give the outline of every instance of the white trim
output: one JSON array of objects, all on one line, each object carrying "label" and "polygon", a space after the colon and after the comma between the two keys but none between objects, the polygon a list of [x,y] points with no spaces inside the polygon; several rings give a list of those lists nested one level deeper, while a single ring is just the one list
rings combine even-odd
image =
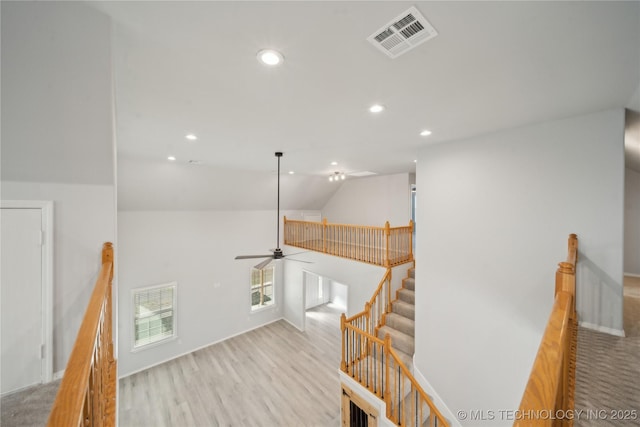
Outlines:
[{"label": "white trim", "polygon": [[621,337],[625,337],[625,333],[624,330],[616,329],[603,326],[597,325],[591,323],[579,321],[579,326],[600,332],[606,333],[612,335]]},{"label": "white trim", "polygon": [[41,383],[33,383],[35,384],[26,385],[17,389],[9,391],[2,393],[0,393],[0,397],[4,397],[7,396],[24,391],[32,387],[35,387],[41,385]]},{"label": "white trim", "polygon": [[287,319],[283,317],[282,319],[288,323],[299,331],[301,332],[305,332],[305,330],[300,328]]},{"label": "white trim", "polygon": [[237,333],[221,339],[201,346],[171,357],[164,359],[160,361],[136,370],[124,375],[117,378],[122,379],[135,374],[170,361],[178,358],[192,353],[210,346],[214,345],[243,334],[278,321],[284,318],[278,318],[246,330]]},{"label": "white trim", "polygon": [[53,375],[53,381],[58,380],[64,377],[65,369],[63,369],[63,370],[55,372]]},{"label": "white trim", "polygon": [[451,426],[460,427],[462,426],[458,419],[427,380],[415,364],[415,353],[413,359],[413,375],[418,382],[431,399],[434,404],[446,419]]},{"label": "white trim", "polygon": [[42,383],[47,383],[52,381],[53,375],[53,256],[54,248],[53,244],[54,234],[54,215],[53,210],[54,206],[53,201],[21,200],[0,200],[0,208],[15,209],[41,209],[41,224],[43,235],[43,243],[41,247],[42,277],[42,322],[43,342],[41,343],[44,347],[41,371],[41,377]]},{"label": "white trim", "polygon": [[623,275],[629,277],[640,278],[640,274],[634,274],[625,272],[624,274],[623,272]]}]

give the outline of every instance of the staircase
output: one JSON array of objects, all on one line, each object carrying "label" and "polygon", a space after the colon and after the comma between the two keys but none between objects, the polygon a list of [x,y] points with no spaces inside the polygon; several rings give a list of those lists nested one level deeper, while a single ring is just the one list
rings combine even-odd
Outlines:
[{"label": "staircase", "polygon": [[408,269],[408,277],[403,279],[402,287],[396,291],[396,299],[391,303],[392,307],[392,312],[385,314],[384,325],[377,330],[377,336],[382,340],[388,333],[391,337],[392,346],[397,353],[403,363],[413,372],[413,357],[415,346],[415,268]]},{"label": "staircase", "polygon": [[[407,277],[403,279],[401,288],[397,289],[393,298],[391,279],[391,268],[388,269],[370,301],[365,304],[365,310],[348,318],[344,313],[341,317],[342,349],[341,371],[383,401],[385,405],[386,418],[397,426],[416,427],[449,426],[449,422],[443,416],[413,376],[413,357],[415,346],[415,267],[407,270]],[[343,421],[349,424],[350,410],[343,411]],[[350,398],[350,405],[355,401]]]}]

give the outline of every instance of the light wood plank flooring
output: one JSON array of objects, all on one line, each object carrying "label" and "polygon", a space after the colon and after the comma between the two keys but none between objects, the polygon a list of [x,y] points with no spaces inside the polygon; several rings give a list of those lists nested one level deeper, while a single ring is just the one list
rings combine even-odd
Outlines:
[{"label": "light wood plank flooring", "polygon": [[136,426],[339,426],[340,417],[340,389],[339,380],[340,346],[339,311],[324,305],[307,312],[306,329],[304,333],[282,320],[208,347],[120,380],[119,425],[125,427]]}]

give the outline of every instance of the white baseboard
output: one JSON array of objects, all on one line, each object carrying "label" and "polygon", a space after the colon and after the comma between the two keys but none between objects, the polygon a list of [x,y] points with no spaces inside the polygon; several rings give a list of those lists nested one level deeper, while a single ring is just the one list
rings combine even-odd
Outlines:
[{"label": "white baseboard", "polygon": [[207,347],[211,346],[251,331],[283,319],[284,318],[277,318],[246,330],[237,333],[221,339],[214,342],[209,343],[196,348],[160,361],[126,374],[118,377],[118,379],[122,379],[132,375],[162,364],[186,355]]},{"label": "white baseboard", "polygon": [[64,369],[54,373],[53,376],[53,381],[61,379],[64,375],[65,371]]},{"label": "white baseboard", "polygon": [[636,274],[624,272],[623,275],[629,277],[640,278],[640,274]]},{"label": "white baseboard", "polygon": [[596,331],[605,333],[616,336],[622,337],[626,337],[624,330],[616,329],[611,328],[586,322],[579,322],[579,326]]},{"label": "white baseboard", "polygon": [[305,332],[304,329],[299,328],[299,327],[287,319],[288,318],[283,317],[282,320],[286,321],[288,323],[299,331],[301,332]]},{"label": "white baseboard", "polygon": [[415,378],[432,400],[435,405],[442,414],[447,420],[451,426],[456,427],[462,427],[462,426],[458,419],[444,402],[435,390],[416,366],[415,361],[415,354],[413,360],[413,374]]}]

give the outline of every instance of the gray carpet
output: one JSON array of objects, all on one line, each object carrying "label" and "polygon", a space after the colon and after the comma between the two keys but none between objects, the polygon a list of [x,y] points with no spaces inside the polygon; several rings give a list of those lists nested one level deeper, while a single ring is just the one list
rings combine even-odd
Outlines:
[{"label": "gray carpet", "polygon": [[605,334],[582,328],[579,329],[578,340],[576,399],[575,404],[576,410],[585,410],[575,422],[576,427],[585,426],[603,427],[608,426],[640,426],[640,293],[633,291],[633,283],[629,289],[629,281],[625,277],[625,338]]},{"label": "gray carpet", "polygon": [[47,384],[34,386],[13,394],[2,397],[0,404],[0,425],[3,427],[37,427],[45,426],[60,383],[60,379]]}]

